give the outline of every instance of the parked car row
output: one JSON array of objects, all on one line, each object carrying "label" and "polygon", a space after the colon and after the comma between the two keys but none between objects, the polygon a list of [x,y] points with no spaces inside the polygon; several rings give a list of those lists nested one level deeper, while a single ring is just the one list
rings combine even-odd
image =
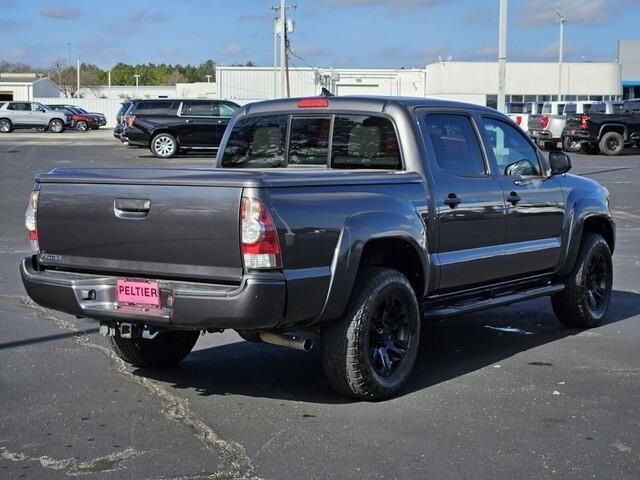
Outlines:
[{"label": "parked car row", "polygon": [[509,103],[506,106],[508,116],[543,149],[561,149],[571,152],[584,151],[588,153],[602,153],[606,155],[616,155],[622,152],[625,147],[640,146],[640,100],[628,100],[626,101],[609,101],[547,102],[541,103],[531,102]]},{"label": "parked car row", "polygon": [[236,103],[223,100],[193,99],[154,99],[152,100],[133,100],[123,103],[117,115],[117,125],[114,131],[114,136],[131,146],[149,148],[153,154],[160,158],[169,158],[184,150],[217,150],[230,119],[239,107]]},{"label": "parked car row", "polygon": [[81,131],[86,131],[90,129],[97,129],[107,124],[106,118],[102,113],[87,112],[82,108],[71,105],[46,105],[36,102],[8,101],[0,104],[0,133],[9,133],[15,129],[28,128],[35,128],[44,129],[56,133],[61,133],[66,128],[74,128]]}]

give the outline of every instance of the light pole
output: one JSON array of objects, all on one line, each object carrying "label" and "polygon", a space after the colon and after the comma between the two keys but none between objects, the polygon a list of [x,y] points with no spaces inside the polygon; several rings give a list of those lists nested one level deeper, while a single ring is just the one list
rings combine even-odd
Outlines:
[{"label": "light pole", "polygon": [[559,18],[560,29],[559,38],[559,57],[558,62],[559,66],[558,81],[558,101],[562,100],[562,75],[563,53],[564,31],[564,27],[566,20],[562,13],[556,9],[555,11]]},{"label": "light pole", "polygon": [[135,79],[136,83],[136,88],[135,93],[137,99],[139,95],[138,92],[139,82],[140,74],[134,74]]},{"label": "light pole", "polygon": [[506,70],[506,49],[507,27],[507,12],[508,0],[500,0],[499,23],[499,34],[498,57],[498,87],[497,110],[504,113],[505,111]]}]

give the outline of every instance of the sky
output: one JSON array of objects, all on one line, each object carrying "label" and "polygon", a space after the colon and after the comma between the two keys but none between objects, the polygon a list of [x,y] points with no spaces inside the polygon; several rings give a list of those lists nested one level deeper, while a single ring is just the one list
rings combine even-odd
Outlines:
[{"label": "sky", "polygon": [[[61,59],[67,60],[69,42],[73,63],[77,57],[107,69],[117,63],[165,63],[198,64],[210,58],[222,65],[252,61],[260,66],[271,66],[273,62],[273,12],[270,7],[279,0],[82,0],[0,0],[0,60],[25,63],[44,68]],[[491,61],[497,58],[499,0],[290,0],[298,6],[289,12],[296,25],[290,37],[292,48],[297,57],[292,57],[292,66],[341,67],[420,68],[439,59]],[[640,0],[509,0],[507,58],[511,61],[557,61],[559,31],[555,9],[559,9],[567,19],[564,47],[566,61],[612,61],[616,59],[618,39],[640,39]]]}]

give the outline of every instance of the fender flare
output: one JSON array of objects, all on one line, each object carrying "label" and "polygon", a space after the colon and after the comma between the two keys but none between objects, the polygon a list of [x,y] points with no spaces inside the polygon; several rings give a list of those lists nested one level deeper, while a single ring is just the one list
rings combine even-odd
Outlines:
[{"label": "fender flare", "polygon": [[563,243],[565,246],[562,253],[562,258],[558,275],[567,275],[572,271],[579,253],[584,231],[584,227],[587,221],[591,219],[598,219],[607,223],[610,227],[613,235],[611,248],[613,253],[613,247],[615,244],[615,223],[608,208],[595,198],[587,199],[583,198],[572,205],[566,217],[566,223],[564,228],[565,236]]},{"label": "fender flare", "polygon": [[347,219],[340,234],[331,266],[331,278],[326,299],[322,310],[314,323],[341,317],[346,309],[356,280],[365,246],[371,241],[385,239],[405,240],[411,247],[420,259],[422,274],[425,281],[425,292],[427,288],[429,263],[427,252],[427,241],[425,225],[417,214],[413,211],[409,214],[403,214],[399,212],[379,211],[372,211],[351,216]]}]

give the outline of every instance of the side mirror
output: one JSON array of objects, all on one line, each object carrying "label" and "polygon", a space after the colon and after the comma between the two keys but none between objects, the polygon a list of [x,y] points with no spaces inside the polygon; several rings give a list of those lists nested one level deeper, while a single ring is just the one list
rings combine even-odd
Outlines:
[{"label": "side mirror", "polygon": [[549,162],[551,169],[551,174],[554,175],[564,174],[570,170],[572,166],[571,159],[567,153],[563,152],[557,151],[553,151],[549,153]]},{"label": "side mirror", "polygon": [[46,111],[47,110],[41,107],[39,109],[40,112],[45,113]]}]

